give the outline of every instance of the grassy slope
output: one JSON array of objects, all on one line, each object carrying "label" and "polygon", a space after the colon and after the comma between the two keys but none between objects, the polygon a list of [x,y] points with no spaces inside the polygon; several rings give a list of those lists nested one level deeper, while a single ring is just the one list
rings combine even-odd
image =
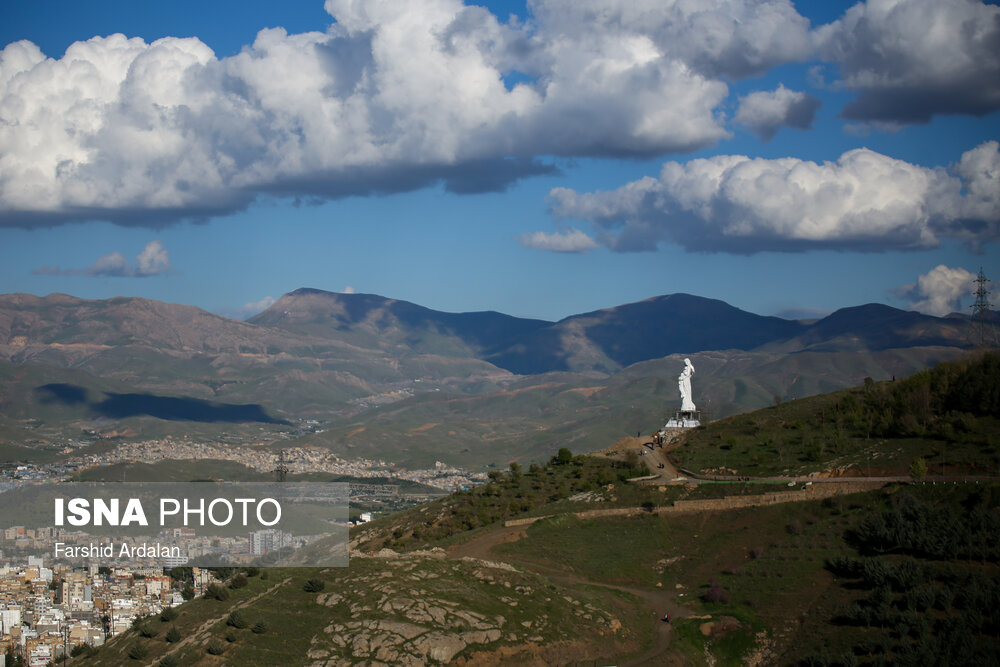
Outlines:
[{"label": "grassy slope", "polygon": [[[225,603],[200,599],[183,606],[177,623],[186,637],[207,619],[218,619],[182,653],[182,664],[214,664],[204,650],[213,638],[226,647],[225,659],[232,664],[307,664],[305,649],[324,651],[326,659],[356,659],[365,651],[338,644],[337,636],[383,637],[380,621],[414,623],[413,609],[386,607],[388,599],[420,600],[431,606],[469,610],[485,618],[504,617],[504,626],[518,637],[468,646],[464,655],[505,646],[521,646],[528,637],[541,637],[547,644],[608,631],[611,617],[620,621],[628,632],[605,659],[638,653],[651,639],[648,613],[638,600],[603,589],[568,583],[554,574],[640,589],[676,591],[690,616],[712,617],[675,619],[673,651],[697,665],[705,660],[706,650],[722,664],[743,664],[748,653],[759,649],[764,631],[771,661],[784,664],[816,654],[841,654],[864,639],[858,628],[832,623],[862,592],[841,584],[823,565],[828,558],[852,552],[842,536],[865,515],[863,508],[882,506],[891,500],[883,491],[846,498],[663,519],[651,516],[603,520],[551,519],[532,524],[524,539],[500,547],[498,558],[519,564],[519,573],[483,568],[472,563],[416,556],[398,561],[354,558],[349,568],[324,571],[327,592],[342,596],[330,606],[300,589],[304,579],[317,576],[317,570],[269,569],[267,583],[254,579]],[[118,639],[87,664],[116,664],[136,642],[148,646],[150,659],[170,649],[164,640],[166,623],[156,638],[148,639],[132,634]],[[251,624],[262,621],[269,629],[262,635],[226,627],[224,619],[233,605],[288,577],[293,580],[244,610]],[[724,617],[736,618],[741,627],[720,636],[704,637],[698,626]],[[582,618],[564,596],[591,605],[591,619]],[[698,599],[714,585],[724,592],[723,601],[711,603]],[[582,649],[593,659],[599,655],[596,643]],[[428,632],[439,631],[439,625],[416,622]],[[529,573],[532,567],[543,567],[546,577]],[[536,629],[526,631],[521,621],[533,621]],[[539,619],[547,620],[541,631],[537,629]]]},{"label": "grassy slope", "polygon": [[[424,639],[433,646],[442,629],[451,637],[462,636],[466,645],[458,656],[467,656],[485,648],[537,644],[579,643],[578,651],[595,656],[634,651],[648,637],[623,629],[637,625],[629,605],[618,595],[606,592],[569,591],[531,574],[487,567],[471,562],[418,557],[399,560],[355,559],[349,568],[327,570],[267,569],[267,581],[254,576],[247,587],[230,592],[230,598],[224,602],[199,598],[182,606],[178,617],[167,624],[155,618],[146,622],[157,634],[148,639],[131,630],[77,665],[133,665],[127,654],[137,644],[147,649],[143,664],[157,660],[176,646],[166,641],[167,630],[175,625],[190,642],[174,652],[181,664],[220,664],[206,649],[213,643],[224,648],[222,659],[226,664],[305,665],[320,657],[342,664],[376,652],[370,645],[380,645],[382,659],[398,665],[408,654],[426,659],[429,646],[418,646]],[[238,606],[249,627],[239,629],[227,625],[228,615]],[[307,578],[324,580],[325,593],[307,593],[302,589]],[[412,635],[407,643],[392,633],[395,629]],[[263,623],[265,632],[253,632],[253,625]],[[277,589],[254,601],[260,594],[275,585]]]},{"label": "grassy slope", "polygon": [[[730,637],[707,639],[698,632],[686,632],[705,620],[681,620],[678,624],[680,647],[698,661],[703,660],[706,640],[713,654],[728,664],[740,664],[758,632],[767,630],[775,652],[787,653],[790,658],[809,654],[830,640],[829,628],[817,634],[839,607],[850,601],[850,596],[835,588],[833,576],[823,569],[824,560],[843,551],[841,534],[851,523],[845,512],[848,506],[860,507],[871,500],[861,497],[848,501],[798,503],[699,515],[582,520],[560,517],[532,524],[525,539],[500,548],[509,557],[547,563],[597,581],[676,590],[692,615],[732,616],[744,626]],[[723,591],[727,602],[705,603],[698,598],[715,585]]]},{"label": "grassy slope", "polygon": [[[1000,402],[995,377],[1000,358],[995,354],[980,359],[941,365],[897,382],[870,382],[864,386],[789,402],[751,413],[733,416],[692,432],[672,454],[690,470],[711,471],[729,468],[732,474],[754,475],[799,474],[832,469],[855,475],[906,475],[914,459],[925,458],[930,474],[1000,474]],[[960,392],[984,374],[993,382],[977,393],[992,397],[980,405]]]}]

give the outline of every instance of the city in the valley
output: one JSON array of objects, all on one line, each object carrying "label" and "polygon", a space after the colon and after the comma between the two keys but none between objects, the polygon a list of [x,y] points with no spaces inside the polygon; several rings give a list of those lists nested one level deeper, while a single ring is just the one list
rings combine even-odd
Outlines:
[{"label": "city in the valley", "polygon": [[[85,644],[96,646],[131,627],[135,619],[159,613],[205,591],[206,587],[217,580],[209,569],[188,566],[192,557],[216,556],[238,564],[250,562],[278,544],[302,546],[315,537],[295,537],[273,528],[230,537],[212,537],[188,528],[174,529],[162,535],[101,537],[65,527],[32,528],[24,526],[0,527],[0,659],[10,650],[25,657],[28,665],[44,665],[61,657],[65,648]],[[405,470],[384,461],[362,459],[346,460],[320,448],[291,447],[278,454],[256,443],[240,445],[194,442],[180,437],[126,443],[100,453],[80,453],[89,442],[67,441],[63,460],[44,464],[21,463],[0,468],[0,492],[24,486],[49,484],[69,480],[82,470],[124,463],[213,460],[234,461],[258,472],[271,472],[283,464],[291,474],[318,472],[373,480],[371,484],[351,483],[352,501],[411,503],[427,497],[402,497],[395,482],[416,482],[445,491],[481,484],[487,476],[439,463],[425,470]],[[370,519],[371,513],[363,512],[360,520]]]}]

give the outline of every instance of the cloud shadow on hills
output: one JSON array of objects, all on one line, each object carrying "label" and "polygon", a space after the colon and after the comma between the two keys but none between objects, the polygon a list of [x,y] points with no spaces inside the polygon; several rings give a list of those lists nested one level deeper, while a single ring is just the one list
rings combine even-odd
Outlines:
[{"label": "cloud shadow on hills", "polygon": [[70,384],[62,383],[52,383],[37,387],[34,391],[39,397],[40,402],[44,404],[61,403],[68,405],[73,405],[82,404],[87,402],[87,391],[85,388]]},{"label": "cloud shadow on hills", "polygon": [[[200,399],[173,397],[139,393],[114,393],[106,392],[104,400],[87,404],[91,411],[100,416],[115,419],[142,416],[148,416],[170,421],[188,421],[208,423],[226,422],[231,423],[255,422],[282,425],[290,425],[288,421],[271,417],[260,404],[237,404],[217,403]],[[71,384],[50,384],[37,387],[35,391],[45,403],[61,402],[67,405],[75,405],[86,403],[87,390]]]}]

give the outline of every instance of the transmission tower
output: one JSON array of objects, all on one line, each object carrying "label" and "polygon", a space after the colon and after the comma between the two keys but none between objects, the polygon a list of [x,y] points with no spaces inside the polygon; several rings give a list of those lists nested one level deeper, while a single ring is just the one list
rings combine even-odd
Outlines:
[{"label": "transmission tower", "polygon": [[285,460],[285,449],[280,450],[278,466],[274,470],[276,481],[279,482],[285,482],[289,469]]},{"label": "transmission tower", "polygon": [[[279,459],[278,464],[274,470],[276,483],[285,483],[289,470],[285,457],[285,449],[279,451]],[[282,562],[283,551],[285,544],[285,533],[278,528],[277,535],[277,563]],[[287,487],[283,485],[278,488],[277,493],[279,500],[283,501]]]},{"label": "transmission tower", "polygon": [[990,291],[986,288],[989,281],[985,276],[981,266],[979,273],[975,280],[976,288],[974,293],[976,298],[972,308],[973,312],[970,325],[970,338],[972,343],[980,347],[994,347],[998,345],[997,333],[994,325],[990,302],[988,298]]}]

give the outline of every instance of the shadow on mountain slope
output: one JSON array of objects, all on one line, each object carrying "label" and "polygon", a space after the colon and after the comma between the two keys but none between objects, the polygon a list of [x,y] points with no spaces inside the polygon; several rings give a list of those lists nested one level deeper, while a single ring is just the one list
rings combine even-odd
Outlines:
[{"label": "shadow on mountain slope", "polygon": [[73,405],[82,404],[87,402],[87,390],[80,386],[64,383],[51,383],[36,388],[35,392],[38,396],[41,403],[46,404],[61,403],[67,405]]},{"label": "shadow on mountain slope", "polygon": [[[190,421],[210,423],[223,422],[239,423],[254,422],[283,425],[289,425],[288,421],[270,416],[260,404],[237,404],[217,403],[199,399],[174,397],[137,393],[110,393],[101,401],[88,403],[90,410],[100,416],[117,419],[139,416],[149,416],[170,421]],[[71,405],[87,403],[87,389],[75,385],[62,383],[51,383],[34,389],[43,403],[60,403]]]}]

